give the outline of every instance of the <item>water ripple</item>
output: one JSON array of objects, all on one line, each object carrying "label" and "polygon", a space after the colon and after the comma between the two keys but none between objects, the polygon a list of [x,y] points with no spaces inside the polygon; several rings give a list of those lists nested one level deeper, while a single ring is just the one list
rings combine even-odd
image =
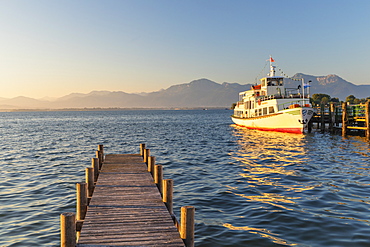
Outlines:
[{"label": "water ripple", "polygon": [[250,131],[231,124],[229,111],[210,110],[206,111],[136,111],[0,113],[0,133],[3,139],[0,148],[2,154],[0,180],[0,246],[59,246],[59,213],[75,211],[75,183],[84,181],[84,168],[90,166],[97,144],[103,144],[107,153],[137,153],[139,143],[146,143],[156,161],[164,166],[164,177],[174,179],[174,210],[179,218],[180,206],[191,205],[196,206],[196,246],[368,246],[370,233],[369,194],[370,186],[369,143],[359,137],[345,138],[318,133],[303,135]]}]

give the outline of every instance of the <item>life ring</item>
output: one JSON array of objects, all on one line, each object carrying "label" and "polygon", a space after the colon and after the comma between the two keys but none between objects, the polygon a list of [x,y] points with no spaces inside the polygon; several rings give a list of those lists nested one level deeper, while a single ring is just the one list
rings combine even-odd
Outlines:
[{"label": "life ring", "polygon": [[261,99],[258,99],[258,105],[261,105]]}]

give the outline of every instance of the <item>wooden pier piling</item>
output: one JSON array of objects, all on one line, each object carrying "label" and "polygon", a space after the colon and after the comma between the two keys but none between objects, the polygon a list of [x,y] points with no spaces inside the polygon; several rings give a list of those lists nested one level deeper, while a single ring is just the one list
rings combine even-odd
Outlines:
[{"label": "wooden pier piling", "polygon": [[154,178],[154,171],[155,161],[155,157],[153,156],[149,156],[148,163],[148,172],[150,172]]},{"label": "wooden pier piling", "polygon": [[365,118],[366,136],[369,141],[370,139],[370,101],[369,99],[366,103],[365,108]]},{"label": "wooden pier piling", "polygon": [[160,165],[155,165],[154,170],[154,183],[156,184],[161,195],[163,194],[162,191],[163,171],[163,167]]},{"label": "wooden pier piling", "polygon": [[66,213],[62,213],[60,216],[61,239],[61,246],[64,247],[72,247],[76,246],[76,218],[74,213],[68,212]]},{"label": "wooden pier piling", "polygon": [[[188,206],[181,210],[181,228],[173,212],[173,179],[163,179],[163,166],[155,164],[155,157],[149,156],[149,149],[142,149],[142,143],[139,148],[143,150],[142,154],[114,154],[104,155],[103,146],[99,146],[99,150],[95,153],[97,157],[92,159],[92,167],[86,169],[86,183],[76,183],[77,195],[76,213],[65,213],[61,215],[61,246],[65,247],[80,246],[78,247],[98,246],[194,246],[194,207]],[[148,167],[143,161],[146,153],[147,162],[153,165],[153,176],[148,171]],[[102,162],[101,169],[94,169]]]},{"label": "wooden pier piling", "polygon": [[171,179],[164,179],[163,182],[163,201],[165,204],[171,216],[173,215],[173,180]]},{"label": "wooden pier piling", "polygon": [[184,241],[186,247],[193,247],[194,245],[194,222],[195,208],[191,206],[184,206],[186,207],[181,207],[181,237]]},{"label": "wooden pier piling", "polygon": [[98,158],[92,158],[92,166],[94,170],[94,184],[97,181],[99,172],[99,162]]},{"label": "wooden pier piling", "polygon": [[[317,123],[316,128],[321,130],[322,133],[327,130],[333,133],[341,132],[342,136],[346,137],[349,133],[352,134],[357,134],[364,135],[370,141],[370,118],[369,114],[370,104],[370,99],[365,103],[354,105],[349,105],[348,102],[344,102],[340,105],[336,105],[332,103],[328,106],[321,105],[319,108],[316,108],[316,112],[317,114],[313,117],[308,125],[308,132],[311,133],[313,123]],[[340,122],[341,126],[339,127]]]},{"label": "wooden pier piling", "polygon": [[85,183],[77,183],[76,186],[76,195],[77,193],[76,202],[76,220],[82,220],[86,217],[85,216],[87,209],[87,184]]},{"label": "wooden pier piling", "polygon": [[347,134],[347,122],[348,118],[347,113],[347,102],[343,102],[342,105],[342,136],[346,136]]}]

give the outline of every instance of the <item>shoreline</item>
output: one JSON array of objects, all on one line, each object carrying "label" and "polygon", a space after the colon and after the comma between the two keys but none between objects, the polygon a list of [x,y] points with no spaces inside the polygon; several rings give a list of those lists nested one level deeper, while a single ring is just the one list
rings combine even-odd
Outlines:
[{"label": "shoreline", "polygon": [[11,109],[0,109],[0,112],[50,112],[71,111],[125,111],[144,110],[229,110],[229,108],[227,107],[173,107],[145,108],[121,108],[117,107],[117,108],[113,107],[111,108],[95,107],[93,108],[72,108],[50,109],[46,109],[48,108],[42,109]]}]

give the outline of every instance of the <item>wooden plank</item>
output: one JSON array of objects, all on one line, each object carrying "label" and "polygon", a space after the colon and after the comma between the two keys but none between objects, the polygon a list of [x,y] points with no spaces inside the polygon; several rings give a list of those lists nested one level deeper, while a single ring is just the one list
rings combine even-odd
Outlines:
[{"label": "wooden plank", "polygon": [[185,246],[164,203],[150,173],[148,173],[147,168],[140,155],[119,155],[106,155],[104,163],[96,184],[93,195],[86,214],[77,246],[85,247],[92,246],[169,246]]}]

